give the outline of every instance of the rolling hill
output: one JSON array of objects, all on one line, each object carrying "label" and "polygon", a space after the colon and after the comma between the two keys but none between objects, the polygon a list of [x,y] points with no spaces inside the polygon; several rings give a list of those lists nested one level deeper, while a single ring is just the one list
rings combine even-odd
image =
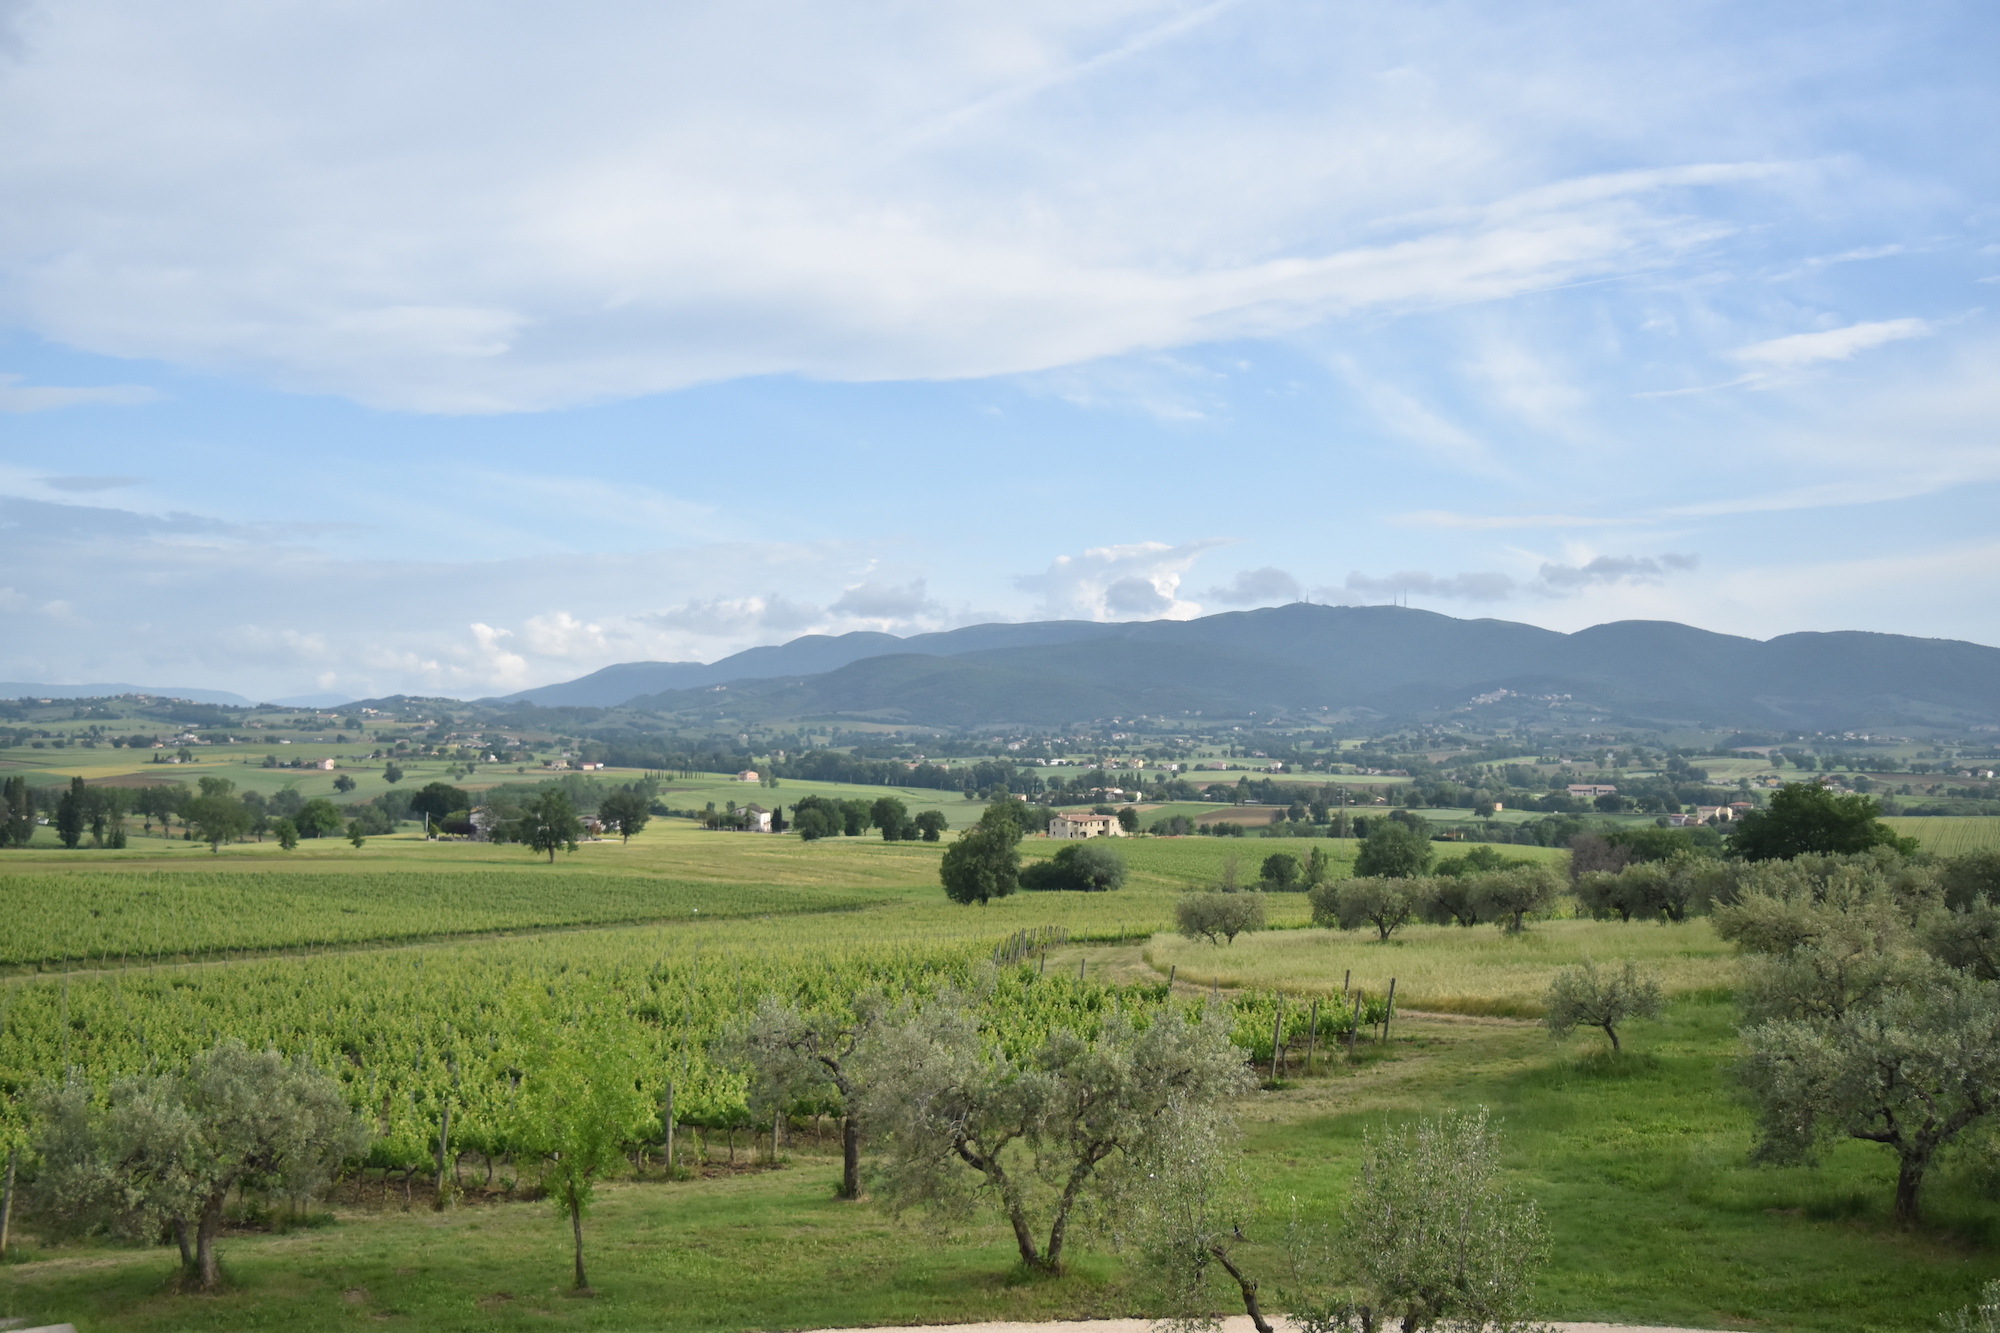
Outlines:
[{"label": "rolling hill", "polygon": [[1970,643],[1858,632],[1793,634],[1762,642],[1668,622],[1620,621],[1566,634],[1508,621],[1452,617],[1400,607],[1335,607],[1303,603],[1180,621],[995,625],[902,639],[887,635],[815,636],[709,663],[690,684],[685,664],[629,664],[536,692],[536,702],[583,702],[560,692],[584,686],[606,701],[634,682],[667,678],[670,687],[617,701],[667,714],[759,721],[840,717],[957,727],[1004,723],[1045,726],[1119,716],[1199,714],[1208,718],[1351,711],[1392,718],[1435,715],[1495,694],[1519,707],[1541,696],[1565,696],[1633,722],[1827,730],[2000,723],[2000,650]]}]

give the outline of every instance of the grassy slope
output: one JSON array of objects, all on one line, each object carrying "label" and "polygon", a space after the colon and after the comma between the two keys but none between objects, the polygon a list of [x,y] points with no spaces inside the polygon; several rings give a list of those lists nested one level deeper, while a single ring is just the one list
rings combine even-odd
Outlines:
[{"label": "grassy slope", "polygon": [[1890,818],[1883,821],[1902,836],[1917,838],[1924,851],[1950,857],[1976,851],[2000,850],[2000,816],[1936,816]]}]

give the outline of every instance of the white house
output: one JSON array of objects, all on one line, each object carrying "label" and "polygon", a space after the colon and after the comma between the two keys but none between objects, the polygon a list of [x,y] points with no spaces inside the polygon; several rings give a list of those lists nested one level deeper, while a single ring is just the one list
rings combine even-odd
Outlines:
[{"label": "white house", "polygon": [[1087,813],[1058,813],[1048,824],[1048,837],[1063,839],[1085,839],[1095,837],[1121,837],[1126,835],[1116,816]]},{"label": "white house", "polygon": [[745,829],[750,832],[771,833],[772,812],[753,804],[744,807],[740,812],[745,821]]},{"label": "white house", "polygon": [[735,780],[746,783],[756,783],[761,780],[758,772],[754,770],[744,770],[737,774]]},{"label": "white house", "polygon": [[1572,784],[1567,787],[1567,792],[1571,797],[1581,799],[1594,799],[1600,796],[1617,794],[1618,789],[1615,785],[1603,784]]},{"label": "white house", "polygon": [[336,767],[336,760],[332,758],[327,758],[317,762],[316,767],[324,771],[333,771]]}]

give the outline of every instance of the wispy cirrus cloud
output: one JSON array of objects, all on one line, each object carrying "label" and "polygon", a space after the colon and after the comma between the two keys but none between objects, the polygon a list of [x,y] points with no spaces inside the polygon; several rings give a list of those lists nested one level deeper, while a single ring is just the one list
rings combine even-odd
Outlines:
[{"label": "wispy cirrus cloud", "polygon": [[1730,355],[1747,364],[1781,370],[1791,370],[1820,362],[1850,359],[1860,352],[1901,340],[1928,336],[1935,331],[1932,323],[1917,317],[1866,322],[1816,332],[1791,335],[1736,348]]}]

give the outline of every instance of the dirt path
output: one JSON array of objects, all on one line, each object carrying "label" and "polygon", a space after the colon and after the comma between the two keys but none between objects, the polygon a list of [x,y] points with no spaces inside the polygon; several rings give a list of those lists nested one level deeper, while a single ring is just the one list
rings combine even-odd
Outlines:
[{"label": "dirt path", "polygon": [[[895,1327],[860,1330],[815,1330],[814,1333],[1151,1333],[1155,1326],[1152,1321],[1141,1319],[1102,1319],[1037,1323],[1001,1322],[947,1325]],[[1561,1333],[1708,1333],[1712,1331],[1647,1326],[1584,1323],[1555,1323],[1549,1326]],[[1248,1316],[1234,1316],[1222,1320],[1223,1333],[1255,1333]],[[1296,1333],[1290,1321],[1276,1316],[1272,1321],[1279,1333]]]}]

